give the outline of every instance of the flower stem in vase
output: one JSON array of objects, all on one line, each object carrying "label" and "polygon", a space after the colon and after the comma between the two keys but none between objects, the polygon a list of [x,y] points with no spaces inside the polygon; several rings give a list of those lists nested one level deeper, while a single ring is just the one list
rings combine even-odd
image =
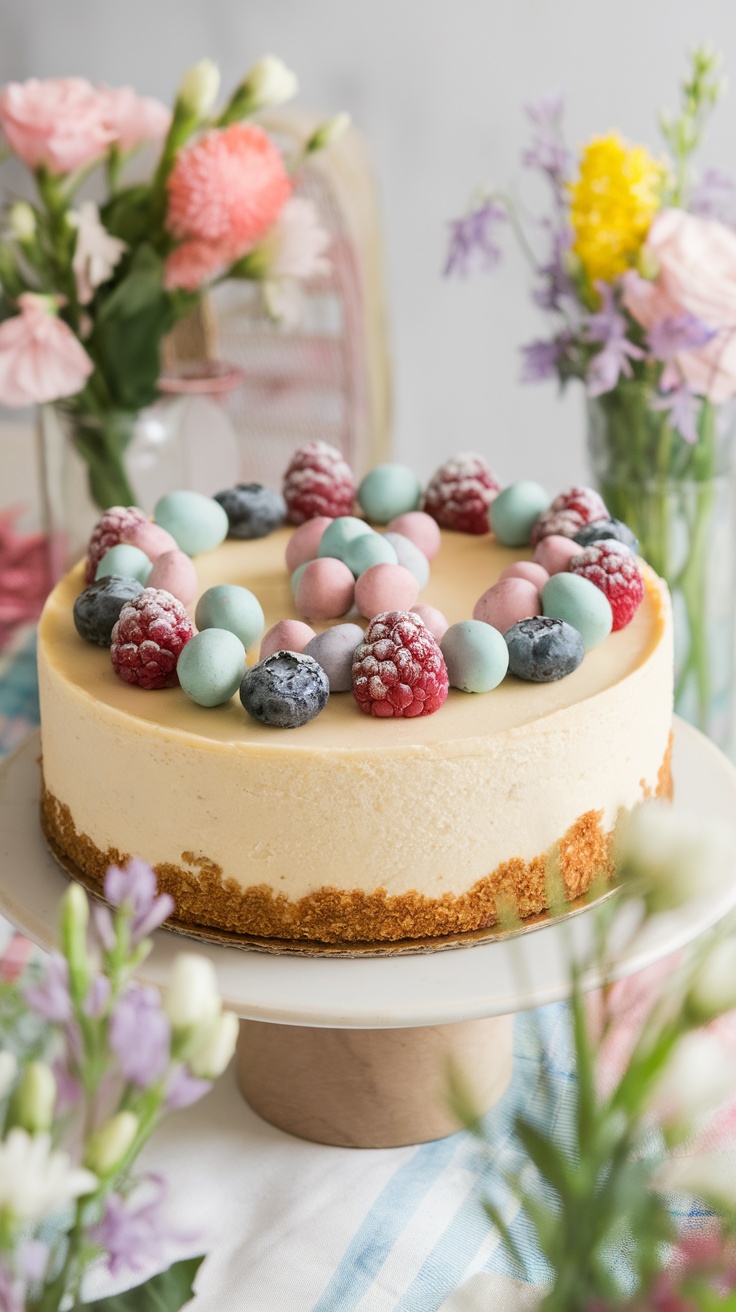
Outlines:
[{"label": "flower stem in vase", "polygon": [[105,414],[87,415],[77,415],[71,427],[74,446],[87,464],[90,493],[95,504],[102,510],[114,505],[135,505],[136,498],[126,470],[124,456],[133,434],[135,415],[122,411],[111,411]]}]

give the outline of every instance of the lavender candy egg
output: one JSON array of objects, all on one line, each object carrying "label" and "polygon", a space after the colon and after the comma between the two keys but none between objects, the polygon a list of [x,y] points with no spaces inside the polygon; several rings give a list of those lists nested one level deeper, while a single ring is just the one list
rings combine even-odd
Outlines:
[{"label": "lavender candy egg", "polygon": [[148,585],[153,566],[151,561],[145,553],[138,547],[122,543],[118,543],[107,550],[99,562],[95,575],[95,581],[114,575],[129,578],[134,578],[144,586]]},{"label": "lavender candy egg", "polygon": [[315,659],[325,672],[329,681],[330,693],[347,692],[352,690],[352,666],[355,649],[364,640],[364,631],[356,624],[349,623],[334,626],[312,638],[303,649],[304,653]]},{"label": "lavender candy egg", "polygon": [[429,580],[430,570],[428,559],[416,544],[407,537],[399,532],[390,531],[383,534],[383,540],[389,542],[395,550],[398,563],[408,569],[416,577],[420,592],[425,588]]},{"label": "lavender candy egg", "polygon": [[168,591],[186,606],[195,599],[198,589],[198,577],[191,559],[187,554],[178,550],[162,553],[155,561],[149,579],[148,586]]},{"label": "lavender candy egg", "polygon": [[476,603],[473,610],[473,618],[491,625],[502,633],[523,619],[539,615],[541,611],[541,601],[539,591],[532,583],[524,579],[514,577],[502,580],[486,590]]},{"label": "lavender candy egg", "polygon": [[230,631],[216,628],[207,628],[190,639],[181,650],[177,663],[177,675],[182,688],[189,698],[205,708],[225,704],[239,688],[246,669],[245,648],[237,636]]},{"label": "lavender candy egg", "polygon": [[509,663],[509,651],[502,633],[490,625],[479,620],[464,620],[450,626],[441,640],[440,645],[445,661],[451,686],[470,693],[484,693],[496,688],[506,675]]}]

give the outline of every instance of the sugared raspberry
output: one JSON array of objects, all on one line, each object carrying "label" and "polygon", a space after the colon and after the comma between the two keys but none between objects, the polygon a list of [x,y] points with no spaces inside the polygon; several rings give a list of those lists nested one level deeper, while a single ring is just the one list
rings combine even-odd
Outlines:
[{"label": "sugared raspberry", "polygon": [[427,487],[423,500],[422,507],[441,527],[471,534],[483,534],[489,531],[487,515],[489,505],[500,489],[500,483],[483,458],[472,453],[464,453],[447,461],[436,471]]},{"label": "sugared raspberry", "polygon": [[439,710],[448,695],[448,673],[439,645],[416,613],[409,611],[380,612],[369,624],[362,642],[355,651],[352,669],[353,694],[362,711],[380,718],[425,716]]},{"label": "sugared raspberry", "polygon": [[93,530],[89,541],[85,575],[85,583],[89,584],[94,581],[97,568],[103,556],[113,546],[130,541],[136,530],[141,524],[148,524],[148,517],[137,507],[114,506],[105,511]]},{"label": "sugared raspberry", "polygon": [[644,586],[642,577],[635,559],[626,549],[620,549],[616,541],[601,541],[589,547],[570,561],[569,571],[586,578],[597,586],[608,597],[613,613],[613,630],[617,631],[625,627],[632,619],[644,596]]},{"label": "sugared raspberry", "polygon": [[577,511],[570,509],[554,510],[550,507],[539,516],[532,529],[531,544],[535,547],[545,538],[553,535],[567,537],[572,539],[585,522]]},{"label": "sugared raspberry", "polygon": [[290,522],[297,525],[316,517],[325,516],[335,518],[352,514],[356,494],[356,483],[351,469],[337,448],[320,441],[312,441],[299,448],[288,465],[284,479],[283,492]]},{"label": "sugared raspberry", "polygon": [[123,607],[118,620],[113,629],[110,649],[113,668],[123,681],[149,690],[177,686],[176,663],[181,650],[195,634],[184,606],[167,591],[147,587]]},{"label": "sugared raspberry", "polygon": [[552,502],[550,508],[553,512],[569,510],[575,512],[581,516],[583,525],[595,520],[607,517],[608,511],[599,493],[594,489],[588,487],[575,485],[560,493]]}]

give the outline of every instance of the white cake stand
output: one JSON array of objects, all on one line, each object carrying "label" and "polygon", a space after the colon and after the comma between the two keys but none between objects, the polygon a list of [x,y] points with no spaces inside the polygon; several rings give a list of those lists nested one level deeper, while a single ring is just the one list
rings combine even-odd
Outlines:
[{"label": "white cake stand", "polygon": [[[442,1096],[450,1060],[465,1071],[480,1109],[488,1108],[501,1096],[511,1078],[511,1026],[513,1013],[568,997],[570,960],[588,961],[592,945],[592,916],[587,911],[518,936],[425,955],[360,958],[284,956],[198,943],[163,930],[154,935],[154,951],[138,973],[142,982],[164,986],[176,952],[198,950],[214,963],[225,1004],[243,1018],[238,1057],[241,1086],[249,1102],[265,1119],[304,1138],[349,1146],[393,1146],[435,1139],[458,1128]],[[678,910],[652,919],[634,936],[621,917],[612,955],[612,978],[629,976],[691,942],[736,907],[736,769],[706,738],[684,722],[676,721],[673,761],[676,805],[729,825],[734,833],[734,867],[721,886]],[[57,942],[57,911],[67,879],[49,852],[39,826],[39,737],[34,733],[0,768],[0,912],[44,949]],[[587,970],[583,985],[590,990],[602,983],[593,970]]]}]

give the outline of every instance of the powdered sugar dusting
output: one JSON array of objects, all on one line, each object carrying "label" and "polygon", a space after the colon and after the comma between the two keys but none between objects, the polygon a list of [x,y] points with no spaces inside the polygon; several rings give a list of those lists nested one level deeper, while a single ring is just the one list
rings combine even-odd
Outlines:
[{"label": "powdered sugar dusting", "polygon": [[488,529],[487,515],[488,507],[500,488],[500,483],[483,458],[473,453],[463,453],[445,462],[436,472],[427,487],[423,502],[423,509],[434,518],[441,527],[474,534],[486,533]]},{"label": "powdered sugar dusting", "polygon": [[408,718],[430,714],[439,709],[446,699],[448,688],[448,675],[439,645],[416,613],[403,611],[382,612],[369,624],[364,640],[355,651],[352,672],[354,696],[363,712],[382,718]]}]

